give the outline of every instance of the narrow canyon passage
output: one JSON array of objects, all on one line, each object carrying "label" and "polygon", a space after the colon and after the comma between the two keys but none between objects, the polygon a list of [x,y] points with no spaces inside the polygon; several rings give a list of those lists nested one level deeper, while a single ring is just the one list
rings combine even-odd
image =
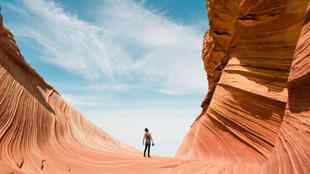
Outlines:
[{"label": "narrow canyon passage", "polygon": [[215,174],[219,173],[236,174],[244,173],[271,174],[306,174],[310,172],[309,162],[310,156],[310,124],[309,120],[310,100],[309,87],[310,83],[309,30],[309,7],[306,1],[287,0],[233,1],[208,0],[210,28],[204,39],[203,59],[209,82],[209,92],[203,104],[203,111],[197,118],[174,158],[155,157],[150,159],[143,158],[140,151],[116,140],[87,120],[64,100],[62,96],[39,75],[24,59],[11,32],[4,26],[2,17],[0,17],[0,153],[0,174],[20,173],[27,174],[51,173],[97,174],[101,173],[118,174],[142,174],[146,173],[161,174]]}]

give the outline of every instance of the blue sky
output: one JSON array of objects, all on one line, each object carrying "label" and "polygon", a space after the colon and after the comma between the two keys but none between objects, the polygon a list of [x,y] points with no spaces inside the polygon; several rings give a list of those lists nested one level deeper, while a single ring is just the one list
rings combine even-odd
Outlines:
[{"label": "blue sky", "polygon": [[29,63],[73,105],[89,119],[121,141],[141,149],[143,129],[149,127],[154,137],[156,144],[153,152],[159,155],[173,156],[193,121],[200,111],[200,104],[207,91],[207,82],[201,59],[201,49],[203,33],[208,29],[208,20],[204,0],[97,0],[87,1],[65,0],[1,0],[6,24],[13,32],[20,48]]}]

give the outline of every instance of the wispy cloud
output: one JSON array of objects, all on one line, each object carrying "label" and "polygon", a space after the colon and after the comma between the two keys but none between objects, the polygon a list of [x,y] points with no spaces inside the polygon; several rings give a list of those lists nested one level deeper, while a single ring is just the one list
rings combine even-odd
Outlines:
[{"label": "wispy cloud", "polygon": [[[97,17],[91,22],[81,20],[77,15],[65,11],[62,6],[54,1],[36,0],[22,0],[20,7],[17,7],[9,3],[8,9],[15,11],[15,18],[20,21],[15,25],[14,31],[17,35],[25,37],[34,41],[40,45],[41,49],[37,50],[41,58],[48,63],[56,65],[70,72],[79,74],[88,80],[94,83],[99,80],[104,79],[121,82],[134,80],[138,83],[149,84],[157,87],[158,91],[171,95],[188,94],[206,91],[206,81],[204,77],[202,65],[200,58],[201,42],[201,33],[195,28],[182,25],[174,22],[159,12],[147,10],[142,4],[132,0],[104,0],[99,4],[95,13]],[[98,84],[95,88],[99,88],[106,89],[106,86]]]},{"label": "wispy cloud", "polygon": [[64,94],[64,97],[68,103],[75,106],[84,111],[86,110],[85,108],[89,109],[90,110],[96,108],[98,108],[98,106],[102,106],[108,103],[110,101],[107,101],[104,97],[100,96],[94,96],[88,95],[90,96],[80,95]]}]

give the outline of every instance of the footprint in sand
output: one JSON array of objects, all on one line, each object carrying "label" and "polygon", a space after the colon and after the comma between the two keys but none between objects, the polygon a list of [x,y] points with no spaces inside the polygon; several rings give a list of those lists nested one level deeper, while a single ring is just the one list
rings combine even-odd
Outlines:
[{"label": "footprint in sand", "polygon": [[46,160],[42,160],[41,163],[41,170],[45,170],[43,169],[45,168],[47,164],[46,165]]}]

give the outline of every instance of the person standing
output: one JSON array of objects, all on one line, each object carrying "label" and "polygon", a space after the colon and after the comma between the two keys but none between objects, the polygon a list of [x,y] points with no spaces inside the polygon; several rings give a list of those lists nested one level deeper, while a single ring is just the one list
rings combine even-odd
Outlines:
[{"label": "person standing", "polygon": [[148,128],[145,128],[144,131],[145,131],[143,139],[143,145],[145,146],[144,151],[144,157],[146,157],[146,151],[148,151],[148,157],[152,157],[150,155],[150,151],[151,145],[154,146],[154,142],[150,133],[149,132]]}]

